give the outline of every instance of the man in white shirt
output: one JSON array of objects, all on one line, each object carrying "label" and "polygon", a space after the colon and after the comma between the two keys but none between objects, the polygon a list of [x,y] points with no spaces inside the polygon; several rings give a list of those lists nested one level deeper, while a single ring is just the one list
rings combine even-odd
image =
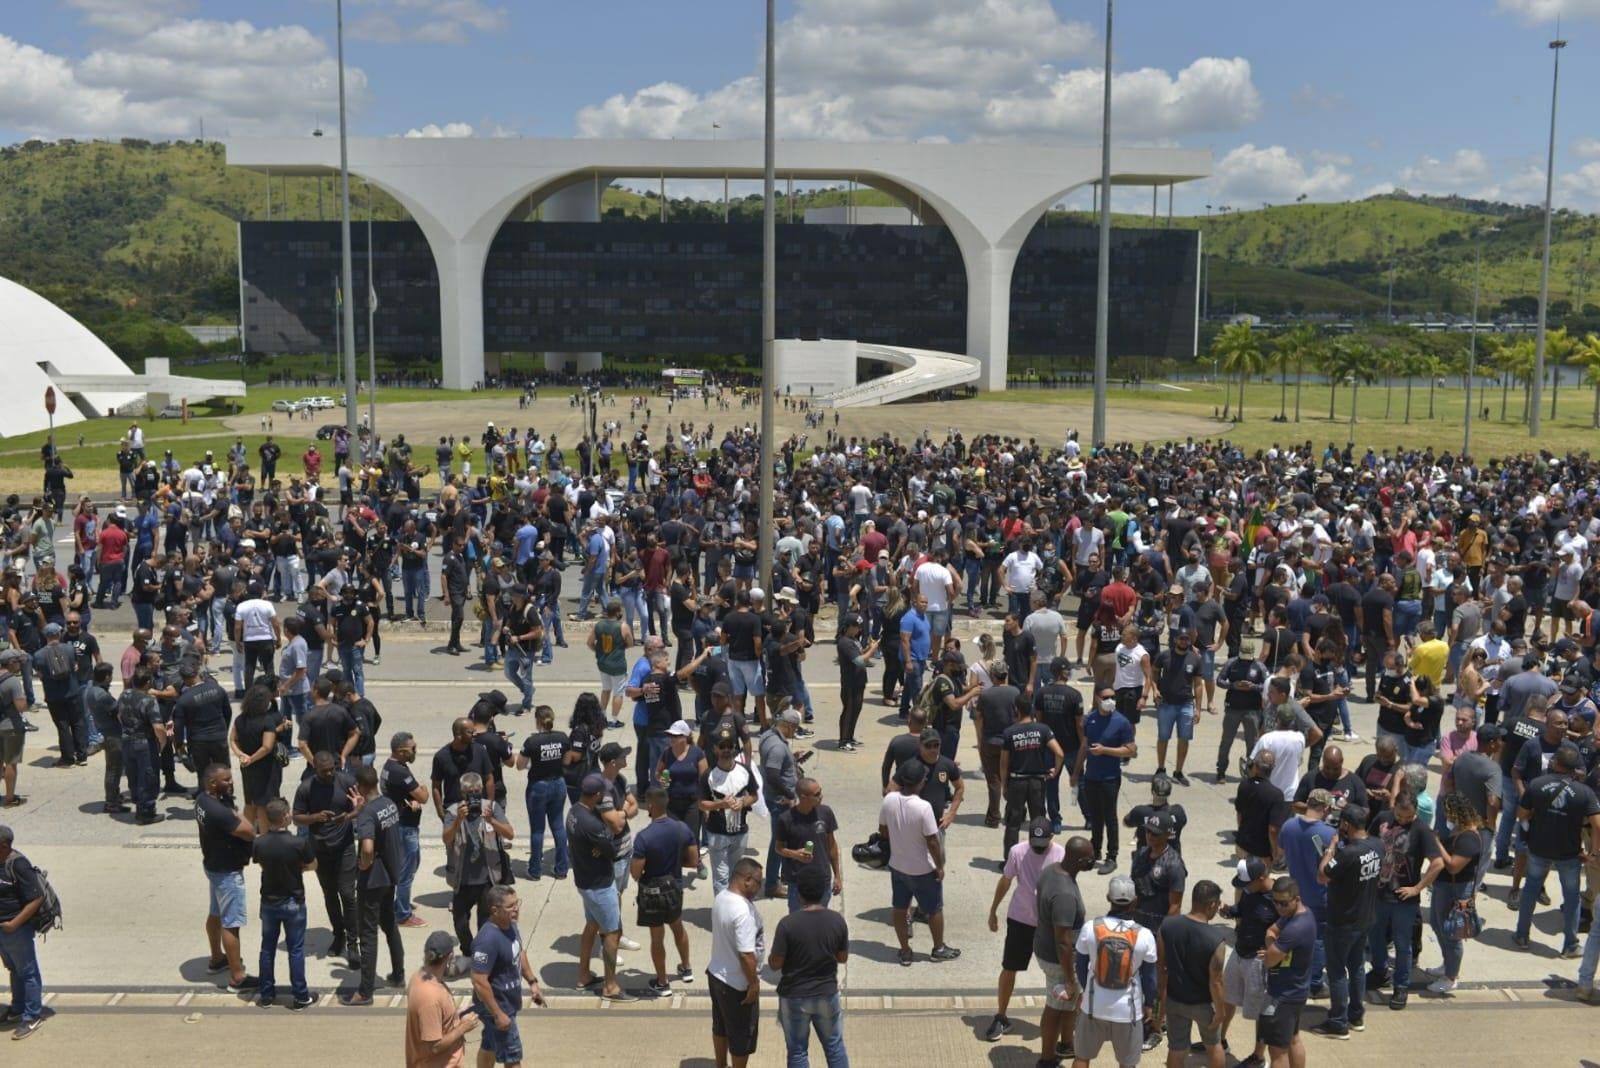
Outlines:
[{"label": "man in white shirt", "polygon": [[247,598],[237,606],[235,616],[234,641],[242,646],[245,665],[244,683],[246,687],[252,684],[258,670],[269,676],[274,674],[273,660],[275,651],[281,644],[281,633],[274,605],[263,596],[264,592],[260,582],[251,582],[248,587]]},{"label": "man in white shirt", "polygon": [[761,891],[763,867],[755,858],[741,858],[734,866],[728,887],[715,897],[712,913],[712,946],[707,968],[712,1006],[712,1034],[716,1065],[743,1068],[756,1049],[759,1023],[760,962],[765,958],[764,926],[753,902]]},{"label": "man in white shirt", "polygon": [[1259,738],[1250,755],[1252,759],[1264,750],[1274,753],[1275,762],[1270,781],[1288,798],[1294,796],[1300,776],[1300,761],[1306,746],[1306,736],[1296,727],[1293,704],[1281,704],[1272,712],[1276,727]]},{"label": "man in white shirt", "polygon": [[1034,589],[1037,574],[1044,567],[1041,558],[1033,551],[1031,539],[1024,538],[1017,543],[1017,547],[1004,558],[1001,563],[1003,585],[1009,599],[1009,610],[1020,620],[1026,617],[1029,611],[1029,598]]},{"label": "man in white shirt", "polygon": [[879,831],[890,847],[891,901],[894,927],[899,943],[899,964],[910,967],[913,959],[909,910],[913,898],[926,916],[934,944],[930,959],[939,962],[957,959],[961,952],[945,943],[942,892],[944,872],[944,852],[932,806],[919,795],[929,768],[918,756],[902,763],[893,774],[898,790],[885,796],[880,808]]},{"label": "man in white shirt", "polygon": [[[1157,949],[1153,933],[1131,918],[1137,895],[1133,880],[1126,876],[1112,878],[1107,895],[1111,912],[1082,926],[1075,947],[1075,968],[1082,996],[1073,1037],[1074,1068],[1087,1068],[1099,1055],[1103,1046],[1109,1041],[1119,1066],[1132,1068],[1140,1063],[1145,1022],[1151,1017],[1156,994]],[[1132,942],[1128,974],[1120,985],[1108,985],[1102,972],[1121,955],[1101,946],[1103,942],[1121,948],[1119,943]]]},{"label": "man in white shirt", "polygon": [[927,600],[926,614],[929,624],[931,635],[936,642],[950,631],[951,603],[960,590],[960,580],[946,561],[946,550],[941,546],[934,548],[929,558],[916,568],[913,576],[919,590]]}]

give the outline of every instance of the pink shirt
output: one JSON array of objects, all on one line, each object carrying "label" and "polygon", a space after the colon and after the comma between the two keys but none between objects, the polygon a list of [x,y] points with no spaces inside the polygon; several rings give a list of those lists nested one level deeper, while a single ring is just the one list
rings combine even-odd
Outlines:
[{"label": "pink shirt", "polygon": [[1030,927],[1037,927],[1037,882],[1040,874],[1049,864],[1059,864],[1064,857],[1064,847],[1053,842],[1044,852],[1035,851],[1025,838],[1013,846],[1007,856],[1003,871],[1003,876],[1015,880],[1006,916]]},{"label": "pink shirt", "polygon": [[[1477,740],[1475,732],[1468,732],[1464,740],[1453,730],[1442,735],[1440,742],[1440,751],[1441,759],[1453,762],[1463,753],[1477,751]],[[1441,793],[1450,791],[1453,787],[1451,771],[1447,771],[1442,780]]]}]

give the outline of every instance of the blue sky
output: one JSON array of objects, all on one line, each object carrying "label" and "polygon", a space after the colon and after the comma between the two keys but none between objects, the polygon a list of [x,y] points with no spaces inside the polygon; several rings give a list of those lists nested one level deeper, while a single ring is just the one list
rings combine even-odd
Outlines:
[{"label": "blue sky", "polygon": [[[1217,174],[1180,192],[1178,208],[1351,198],[1394,187],[1531,202],[1542,197],[1555,14],[1567,39],[1556,169],[1558,204],[1599,211],[1600,207],[1600,0],[1347,0],[1339,5],[1257,0],[1122,0],[1115,35],[1116,140],[1211,148]],[[346,0],[347,55],[356,135],[705,137],[759,134],[762,4],[757,0],[578,3],[558,0]],[[18,3],[0,6],[0,142],[31,137],[194,137],[203,117],[208,137],[302,133],[335,122],[333,0],[66,0]],[[785,0],[779,4],[781,129],[792,138],[1007,140],[1092,143],[1097,137],[1103,5],[1049,0]]]}]

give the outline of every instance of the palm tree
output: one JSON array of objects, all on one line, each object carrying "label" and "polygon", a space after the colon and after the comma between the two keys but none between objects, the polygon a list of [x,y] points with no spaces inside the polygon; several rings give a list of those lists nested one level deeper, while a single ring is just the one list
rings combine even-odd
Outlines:
[{"label": "palm tree", "polygon": [[1295,423],[1300,421],[1301,394],[1305,364],[1309,361],[1316,366],[1322,345],[1316,329],[1312,324],[1301,324],[1276,340],[1276,353],[1286,366],[1292,360],[1296,366]]},{"label": "palm tree", "polygon": [[1373,351],[1376,362],[1374,370],[1382,374],[1385,380],[1386,392],[1384,420],[1391,418],[1394,386],[1394,375],[1398,364],[1403,357],[1403,348],[1399,345],[1386,345]]},{"label": "palm tree", "polygon": [[[1431,422],[1435,417],[1435,391],[1439,379],[1448,372],[1448,365],[1437,356],[1429,354],[1420,357],[1418,373],[1426,375],[1429,384],[1428,405],[1428,418]],[[1470,393],[1466,402],[1471,403]]]},{"label": "palm tree", "polygon": [[1572,355],[1573,362],[1586,368],[1586,376],[1593,385],[1595,393],[1591,428],[1600,429],[1600,335],[1590,332],[1581,339]]},{"label": "palm tree", "polygon": [[1277,369],[1280,375],[1280,413],[1277,421],[1287,422],[1287,377],[1288,367],[1293,358],[1293,352],[1277,342],[1273,342],[1270,346],[1269,353],[1267,358],[1271,365]]},{"label": "palm tree", "polygon": [[[1211,351],[1226,371],[1237,372],[1239,379],[1239,397],[1236,421],[1244,421],[1244,393],[1247,380],[1250,375],[1260,373],[1264,363],[1259,338],[1252,330],[1249,322],[1239,322],[1225,327],[1214,340]],[[1229,414],[1225,403],[1224,418]]]},{"label": "palm tree", "polygon": [[[1405,425],[1409,425],[1411,418],[1412,396],[1415,377],[1430,374],[1430,365],[1435,362],[1434,358],[1418,350],[1407,348],[1399,349],[1395,367],[1405,379],[1405,401],[1403,421]],[[1430,419],[1431,417],[1431,386],[1430,388]]]},{"label": "palm tree", "polygon": [[1349,424],[1349,440],[1353,442],[1360,383],[1373,381],[1377,375],[1378,358],[1373,346],[1365,341],[1353,338],[1340,340],[1330,347],[1330,380],[1335,381],[1348,381],[1352,388]]},{"label": "palm tree", "polygon": [[1520,380],[1525,375],[1530,375],[1534,360],[1534,339],[1524,337],[1510,344],[1502,345],[1495,355],[1497,369],[1502,376],[1502,394],[1501,421],[1506,421],[1509,386],[1513,380]]},{"label": "palm tree", "polygon": [[1341,380],[1339,371],[1342,359],[1340,350],[1347,342],[1344,338],[1322,347],[1317,355],[1317,365],[1328,380],[1330,391],[1330,403],[1328,419],[1331,423],[1335,418],[1336,389]]},{"label": "palm tree", "polygon": [[1550,419],[1555,419],[1559,394],[1560,376],[1561,365],[1571,359],[1579,344],[1579,339],[1570,337],[1565,327],[1546,333],[1546,355],[1548,364],[1553,370]]}]

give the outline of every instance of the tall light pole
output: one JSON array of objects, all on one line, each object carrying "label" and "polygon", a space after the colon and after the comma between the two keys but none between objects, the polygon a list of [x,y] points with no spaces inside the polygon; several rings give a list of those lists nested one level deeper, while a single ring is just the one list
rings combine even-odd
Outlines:
[{"label": "tall light pole", "polygon": [[[775,0],[766,0],[763,249],[762,332],[761,374],[758,563],[758,583],[764,587],[771,584],[774,546],[775,440],[774,417],[776,309],[775,190]],[[768,590],[768,606],[773,592]]]},{"label": "tall light pole", "polygon": [[[1464,417],[1463,455],[1470,454],[1471,430],[1475,407],[1473,392],[1476,362],[1476,343],[1478,324],[1481,275],[1482,244],[1480,239],[1476,248],[1471,330],[1469,346],[1469,358],[1466,381],[1466,403]],[[1480,232],[1480,237],[1499,232],[1499,228],[1491,226]]]},{"label": "tall light pole", "polygon": [[1092,445],[1098,447],[1106,443],[1106,400],[1108,365],[1109,305],[1109,271],[1111,216],[1110,199],[1111,152],[1112,54],[1113,0],[1106,0],[1105,53],[1102,123],[1102,144],[1099,206],[1100,210],[1097,265],[1096,324],[1093,391]]},{"label": "tall light pole", "polygon": [[341,230],[343,370],[346,402],[346,429],[359,449],[357,415],[355,336],[352,251],[351,246],[350,197],[347,140],[347,119],[342,11],[343,0],[336,0],[339,104],[340,169],[341,177]]},{"label": "tall light pole", "polygon": [[[373,197],[370,180],[366,184],[368,196],[367,244],[367,277],[369,288],[367,304],[368,312],[368,337],[369,402],[368,411],[369,445],[375,448],[377,441],[375,406],[376,390],[375,349],[375,314],[377,307],[377,298],[375,286],[373,236]],[[354,444],[358,454],[363,454],[358,437]]]},{"label": "tall light pole", "polygon": [[1554,63],[1544,209],[1544,225],[1539,304],[1534,367],[1531,385],[1529,428],[1530,436],[1536,437],[1540,434],[1542,387],[1546,341],[1552,226],[1552,200],[1560,52],[1568,45],[1565,40],[1559,38],[1550,42],[1548,47],[1554,52]]}]

